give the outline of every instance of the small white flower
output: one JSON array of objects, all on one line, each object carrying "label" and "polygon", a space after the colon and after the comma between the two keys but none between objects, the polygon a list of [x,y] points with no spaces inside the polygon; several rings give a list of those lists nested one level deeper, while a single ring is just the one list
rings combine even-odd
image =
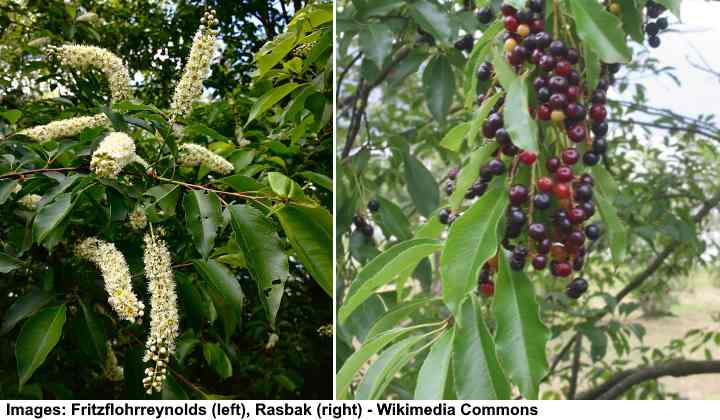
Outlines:
[{"label": "small white flower", "polygon": [[228,161],[219,155],[202,146],[191,143],[186,143],[181,145],[180,144],[178,160],[181,165],[192,166],[197,166],[204,165],[208,167],[210,171],[219,173],[225,175],[233,172],[234,166]]},{"label": "small white flower", "polygon": [[130,98],[130,80],[128,71],[121,59],[106,49],[92,46],[78,45],[65,45],[53,49],[60,61],[65,66],[72,67],[82,70],[92,67],[99,69],[106,77],[108,81],[113,101],[118,101]]},{"label": "small white flower", "polygon": [[92,156],[90,167],[98,176],[108,178],[113,178],[117,177],[124,167],[133,162],[140,161],[145,165],[148,165],[135,154],[135,144],[133,140],[123,132],[113,132],[106,136],[95,151]]},{"label": "small white flower", "polygon": [[20,192],[22,189],[22,185],[18,183],[12,188],[11,192],[12,194],[16,194]]},{"label": "small white flower", "polygon": [[28,210],[34,210],[37,208],[38,204],[42,198],[40,195],[34,194],[29,194],[20,198],[17,203]]},{"label": "small white flower", "polygon": [[149,393],[154,389],[160,392],[164,380],[163,367],[168,364],[170,356],[175,352],[175,341],[178,335],[179,327],[179,319],[177,305],[177,297],[170,253],[165,242],[148,233],[144,237],[145,247],[144,255],[145,275],[148,282],[148,290],[151,296],[150,323],[150,329],[144,357],[145,362],[155,362],[155,367],[146,369],[146,377],[143,383]]},{"label": "small white flower", "polygon": [[77,135],[87,128],[91,128],[101,126],[110,126],[110,121],[106,115],[101,113],[91,116],[86,116],[66,119],[52,122],[48,124],[34,127],[28,129],[22,130],[18,133],[29,137],[38,142],[44,142],[55,139],[66,137],[71,137]]},{"label": "small white flower", "polygon": [[144,229],[147,225],[147,217],[145,212],[142,207],[138,206],[129,214],[129,218],[128,223],[131,229],[139,231]]},{"label": "small white flower", "polygon": [[90,261],[96,265],[101,272],[105,283],[105,288],[109,296],[108,301],[120,318],[131,322],[140,321],[144,313],[144,305],[133,292],[131,278],[128,266],[124,256],[114,245],[91,236],[78,244],[75,251],[76,255]]},{"label": "small white flower", "polygon": [[265,347],[266,350],[270,350],[270,349],[274,348],[279,340],[279,336],[277,334],[273,333],[269,335],[269,337]]},{"label": "small white flower", "polygon": [[216,41],[216,34],[211,25],[217,22],[214,15],[214,10],[206,13],[204,18],[208,25],[201,25],[195,35],[188,60],[186,64],[181,78],[176,87],[171,107],[173,117],[177,115],[182,116],[188,115],[191,111],[193,102],[203,93],[203,82],[207,77],[209,73],[210,65],[211,60],[214,54]]}]

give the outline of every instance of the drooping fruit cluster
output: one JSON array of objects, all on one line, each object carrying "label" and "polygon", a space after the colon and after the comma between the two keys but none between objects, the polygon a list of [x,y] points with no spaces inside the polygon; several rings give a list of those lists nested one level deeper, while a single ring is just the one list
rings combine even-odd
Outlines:
[{"label": "drooping fruit cluster", "polygon": [[[518,148],[505,127],[502,90],[493,82],[490,89],[497,89],[502,95],[482,125],[482,135],[497,145],[494,156],[480,168],[479,177],[465,193],[466,200],[481,197],[488,189],[493,178],[505,175],[509,178],[509,206],[505,215],[503,247],[510,252],[509,265],[512,270],[524,270],[528,263],[537,271],[546,269],[557,278],[570,278],[575,273],[582,273],[587,251],[586,242],[597,240],[601,234],[600,227],[588,221],[595,213],[593,176],[583,172],[583,168],[597,165],[607,150],[606,135],[608,131],[606,101],[607,89],[619,66],[605,64],[598,86],[587,86],[576,66],[581,62],[580,52],[561,39],[554,39],[545,29],[544,0],[530,0],[520,11],[507,4],[502,5],[501,10],[505,32],[503,36],[506,58],[517,74],[529,70],[534,77],[533,85],[536,100],[530,110],[531,117],[548,124],[541,127],[545,131],[558,133],[552,141],[545,139],[539,150],[552,155],[539,159],[536,153]],[[479,278],[479,292],[487,297],[494,293],[493,275],[497,270],[497,255],[484,265]],[[588,289],[587,279],[577,276],[566,285],[567,297],[577,299]],[[495,70],[490,62],[482,62],[475,73],[480,82],[487,82],[495,78]],[[450,224],[456,216],[451,208],[441,209],[438,217],[442,223]],[[490,23],[494,14],[491,9],[486,8],[475,13],[481,23]],[[527,166],[531,181],[519,181],[518,171],[523,165]],[[446,189],[447,194],[454,192],[456,171],[451,171]],[[490,91],[479,96],[480,103],[498,91]]]},{"label": "drooping fruit cluster", "polygon": [[650,0],[645,4],[647,21],[644,28],[645,33],[648,35],[648,43],[650,47],[655,48],[660,47],[661,41],[658,35],[661,31],[667,30],[669,25],[667,18],[663,17],[659,17],[666,11],[666,7],[652,0]]},{"label": "drooping fruit cluster", "polygon": [[[374,233],[374,229],[371,223],[359,212],[353,216],[352,221],[355,229],[360,231],[366,238],[371,239]],[[367,208],[370,213],[375,213],[380,210],[380,202],[375,199],[370,199],[367,204]]]}]

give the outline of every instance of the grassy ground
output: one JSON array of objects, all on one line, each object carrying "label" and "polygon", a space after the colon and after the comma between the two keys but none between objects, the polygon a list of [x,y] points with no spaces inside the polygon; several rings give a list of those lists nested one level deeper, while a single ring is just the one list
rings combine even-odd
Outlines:
[{"label": "grassy ground", "polygon": [[[713,315],[720,313],[720,275],[713,273],[699,272],[692,275],[687,282],[688,287],[678,294],[678,303],[670,307],[673,316],[649,319],[641,318],[637,320],[647,328],[647,334],[644,340],[645,344],[652,346],[663,346],[667,344],[674,338],[683,337],[686,332],[694,328],[720,328],[719,322],[713,319]],[[675,378],[667,377],[660,380],[667,386],[668,390],[679,393],[683,398],[694,399],[720,399],[720,374],[700,375],[681,378]],[[720,347],[712,352],[715,359],[720,358]],[[701,359],[705,356],[700,352],[691,357],[695,359]]]}]

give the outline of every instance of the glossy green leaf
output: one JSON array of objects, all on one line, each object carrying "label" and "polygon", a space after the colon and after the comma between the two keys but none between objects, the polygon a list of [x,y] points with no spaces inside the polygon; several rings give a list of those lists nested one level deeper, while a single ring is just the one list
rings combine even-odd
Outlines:
[{"label": "glossy green leaf", "polygon": [[277,172],[270,172],[268,175],[268,181],[272,190],[281,197],[296,200],[305,200],[305,195],[301,187],[295,181],[281,173]]},{"label": "glossy green leaf", "polygon": [[68,215],[73,208],[72,195],[69,193],[62,193],[51,203],[41,208],[35,217],[33,225],[33,238],[36,243],[42,243],[48,236]]},{"label": "glossy green leaf", "polygon": [[489,159],[496,147],[493,143],[487,143],[474,150],[470,155],[469,161],[462,167],[456,181],[455,189],[449,200],[449,204],[450,208],[455,209],[464,201],[464,197],[467,191],[476,180],[482,165]]},{"label": "glossy green leaf", "polygon": [[212,259],[207,261],[199,260],[193,261],[193,265],[198,272],[207,280],[220,297],[222,306],[229,308],[238,317],[242,317],[245,297],[241,287],[233,273],[224,265]]},{"label": "glossy green leaf", "polygon": [[33,374],[45,361],[47,357],[60,339],[66,319],[66,305],[43,309],[25,321],[18,336],[15,349],[15,355],[17,362],[17,367],[19,384],[20,388],[28,381]]},{"label": "glossy green leaf", "polygon": [[617,213],[617,211],[610,200],[600,191],[595,191],[595,199],[598,210],[605,224],[607,237],[610,247],[614,263],[617,267],[622,262],[627,246],[627,230]]},{"label": "glossy green leaf", "polygon": [[529,95],[530,87],[527,79],[531,73],[527,72],[521,76],[514,79],[509,88],[506,98],[504,109],[504,118],[505,126],[513,142],[518,148],[530,151],[536,154],[539,154],[538,143],[538,127],[535,119],[530,116],[529,111]]},{"label": "glossy green leaf", "polygon": [[179,337],[177,341],[175,356],[179,364],[183,365],[185,360],[192,352],[197,345],[201,344],[201,342],[195,335],[192,331],[187,331]]},{"label": "glossy green leaf", "polygon": [[84,331],[87,332],[87,337],[80,338],[88,342],[87,348],[91,350],[92,355],[101,366],[104,366],[106,360],[107,348],[107,338],[101,321],[91,308],[86,305],[81,299],[80,304],[82,310],[84,323]]},{"label": "glossy green leaf", "polygon": [[0,111],[0,115],[11,124],[15,124],[22,116],[22,111],[16,109],[13,109],[1,112]]},{"label": "glossy green leaf", "polygon": [[296,89],[302,85],[294,82],[283,84],[267,92],[254,103],[250,111],[248,119],[245,125],[246,126],[251,122],[264,113]]},{"label": "glossy green leaf", "polygon": [[220,201],[216,193],[198,190],[192,190],[186,194],[183,202],[183,206],[185,211],[185,219],[188,230],[192,236],[195,247],[203,258],[207,259],[213,249],[218,229],[223,224],[222,209]]},{"label": "glossy green leaf", "polygon": [[288,204],[278,211],[277,215],[285,233],[300,261],[319,285],[323,288],[328,295],[332,297],[333,289],[333,248],[332,215],[325,209],[319,206],[311,207]]},{"label": "glossy green leaf", "polygon": [[499,49],[495,49],[493,53],[493,57],[492,61],[494,70],[497,78],[500,84],[506,91],[508,91],[517,77],[517,75],[506,59],[504,52],[504,50]]},{"label": "glossy green leaf", "polygon": [[435,120],[441,122],[445,121],[451,105],[455,91],[455,78],[449,59],[443,55],[437,55],[430,59],[423,72],[422,78],[425,97],[429,111]]},{"label": "glossy green leaf", "polygon": [[260,297],[271,325],[274,326],[277,313],[283,294],[285,282],[289,276],[287,255],[283,251],[280,245],[279,239],[272,224],[258,209],[245,205],[236,205],[229,207],[233,227],[237,241],[243,251],[244,255],[253,257],[247,259],[248,268],[254,280],[257,284]]},{"label": "glossy green leaf", "polygon": [[353,282],[343,305],[339,308],[338,315],[339,322],[343,323],[352,312],[364,301],[373,294],[376,289],[391,282],[396,276],[406,270],[414,268],[420,260],[441,249],[441,245],[439,241],[428,239],[414,239],[395,245],[376,257],[362,268]]},{"label": "glossy green leaf", "polygon": [[452,26],[447,12],[439,9],[435,3],[425,0],[420,0],[410,4],[409,10],[411,15],[415,21],[422,29],[431,34],[438,40],[442,42],[447,42],[451,40],[452,34]]},{"label": "glossy green leaf", "polygon": [[603,4],[595,0],[569,0],[571,11],[575,21],[578,35],[585,46],[593,49],[601,60],[607,63],[628,63],[632,57],[632,52],[627,45],[621,21],[615,16],[606,10]]},{"label": "glossy green leaf", "polygon": [[164,400],[188,400],[189,396],[182,386],[175,378],[173,374],[168,374],[165,381],[161,394],[161,398]]},{"label": "glossy green leaf", "polygon": [[408,153],[404,153],[404,172],[407,189],[413,203],[420,214],[427,217],[439,206],[439,188],[436,180],[433,174],[416,158]]},{"label": "glossy green leaf", "polygon": [[297,34],[293,31],[287,31],[264,45],[258,52],[255,57],[258,67],[258,75],[262,76],[276,65],[294,48],[297,37]]},{"label": "glossy green leaf", "polygon": [[514,384],[518,387],[523,396],[528,399],[537,399],[540,382],[548,370],[546,346],[551,334],[540,318],[540,310],[533,285],[524,271],[511,270],[508,257],[504,251],[500,255],[496,286],[492,309],[496,325],[495,340],[498,356]]},{"label": "glossy green leaf", "polygon": [[378,68],[382,68],[385,60],[392,51],[394,35],[389,26],[383,23],[369,23],[359,34],[358,42],[360,49],[364,54],[368,58],[376,64]]},{"label": "glossy green leaf", "polygon": [[470,127],[470,122],[465,122],[457,125],[448,131],[441,141],[440,146],[445,148],[449,150],[457,152],[461,147],[468,131]]},{"label": "glossy green leaf", "polygon": [[477,101],[477,90],[478,80],[476,75],[476,71],[481,61],[486,59],[492,47],[494,39],[503,28],[503,24],[502,20],[498,19],[493,23],[484,31],[480,39],[476,41],[466,63],[464,70],[464,85],[463,90],[465,93],[465,109],[471,109]]},{"label": "glossy green leaf", "polygon": [[304,171],[297,174],[317,185],[329,191],[333,192],[333,183],[332,179],[325,175],[316,172],[308,171]]},{"label": "glossy green leaf", "polygon": [[443,285],[443,298],[450,311],[457,316],[462,302],[470,292],[476,288],[479,271],[483,264],[496,253],[500,239],[498,232],[499,223],[505,212],[508,204],[508,194],[504,188],[495,188],[489,190],[460,217],[454,221],[449,230],[448,237],[440,258],[440,269]]},{"label": "glossy green leaf", "polygon": [[485,99],[480,107],[476,111],[470,126],[468,134],[468,143],[472,148],[477,143],[476,139],[481,129],[482,125],[502,95],[500,91],[488,98]]},{"label": "glossy green leaf", "polygon": [[473,295],[463,302],[458,314],[453,344],[452,357],[452,367],[454,382],[454,388],[458,399],[465,400],[502,400],[509,399],[511,394],[510,386],[498,361],[493,340],[482,318],[480,309]]},{"label": "glossy green leaf", "polygon": [[18,181],[14,179],[10,179],[6,180],[0,180],[0,205],[4,204],[13,192],[14,188],[18,185]]},{"label": "glossy green leaf", "polygon": [[446,387],[450,372],[455,328],[451,328],[443,332],[442,336],[433,344],[421,367],[416,382],[414,394],[414,400],[443,400]]},{"label": "glossy green leaf", "polygon": [[[587,81],[587,86],[596,87],[598,86],[599,81],[602,67],[599,59],[592,49],[587,48],[584,50],[585,68],[585,77]],[[597,165],[593,167],[593,169],[599,166]]]},{"label": "glossy green leaf", "polygon": [[380,208],[373,218],[376,223],[381,227],[386,237],[394,236],[399,240],[406,240],[412,237],[411,227],[408,218],[399,206],[389,200],[382,197],[376,197],[376,198],[380,204]]},{"label": "glossy green leaf", "polygon": [[222,379],[226,379],[232,376],[233,371],[232,365],[227,355],[220,345],[216,343],[208,342],[203,344],[203,356],[208,364]]},{"label": "glossy green leaf", "polygon": [[33,289],[28,292],[16,300],[7,310],[3,316],[2,326],[0,328],[0,335],[4,335],[13,329],[15,325],[24,319],[34,314],[48,303],[52,301],[53,295],[40,289]]},{"label": "glossy green leaf", "polygon": [[413,356],[412,347],[422,340],[426,338],[421,335],[415,335],[406,338],[392,345],[380,354],[378,358],[370,365],[357,389],[356,396],[356,400],[371,400],[380,399],[382,394],[399,370],[410,361]]},{"label": "glossy green leaf", "polygon": [[386,312],[380,317],[376,319],[367,333],[367,338],[372,338],[391,329],[399,326],[401,322],[410,318],[414,315],[418,315],[420,309],[428,305],[440,300],[436,298],[421,298],[401,303],[393,307],[390,311]]},{"label": "glossy green leaf", "polygon": [[623,30],[634,40],[639,43],[643,43],[645,35],[644,29],[642,9],[645,1],[635,0],[616,0],[621,7],[622,12],[620,16],[622,22]]},{"label": "glossy green leaf", "polygon": [[16,258],[1,252],[0,253],[0,273],[6,274],[12,271],[21,267],[22,261]]}]

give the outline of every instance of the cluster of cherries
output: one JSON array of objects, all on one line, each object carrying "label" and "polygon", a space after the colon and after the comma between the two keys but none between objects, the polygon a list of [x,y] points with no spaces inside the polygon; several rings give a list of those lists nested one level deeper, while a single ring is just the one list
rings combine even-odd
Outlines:
[{"label": "cluster of cherries", "polygon": [[[512,270],[523,271],[529,262],[536,271],[548,269],[553,276],[567,278],[582,271],[587,253],[586,240],[596,241],[602,233],[598,225],[586,223],[596,213],[593,198],[594,181],[591,175],[576,173],[575,166],[581,161],[586,166],[596,165],[607,150],[606,135],[608,131],[606,101],[607,88],[617,66],[605,66],[603,78],[594,90],[587,90],[579,72],[573,67],[581,60],[578,51],[545,32],[544,0],[529,0],[526,8],[519,10],[506,4],[501,7],[506,32],[504,36],[507,61],[519,72],[528,63],[535,66],[539,74],[533,82],[538,105],[530,114],[540,121],[551,121],[562,128],[570,141],[557,156],[550,156],[543,162],[548,176],[541,176],[530,187],[516,183],[510,187],[503,243],[503,247],[511,252],[509,264]],[[492,178],[509,172],[502,158],[503,154],[518,163],[530,166],[539,165],[537,154],[516,147],[504,125],[501,100],[483,123],[482,130],[484,136],[497,142],[498,148],[494,157],[481,167],[478,180],[466,191],[465,198],[470,199],[484,195]],[[484,265],[479,277],[480,293],[487,296],[494,294],[493,274],[497,271],[497,256]],[[588,282],[580,275],[567,284],[566,295],[576,300],[588,289]],[[484,62],[476,69],[479,81],[488,81],[494,76],[492,63]],[[489,23],[494,17],[493,9],[486,7],[476,13],[481,23]],[[440,222],[448,224],[456,217],[450,209],[443,209],[439,215]],[[448,175],[447,193],[452,193],[457,170],[453,169]],[[586,97],[590,108],[582,102]]]},{"label": "cluster of cherries", "polygon": [[663,17],[660,17],[666,10],[665,6],[651,0],[646,3],[646,14],[648,21],[645,25],[644,30],[648,37],[648,43],[650,47],[655,48],[660,47],[661,41],[658,35],[660,32],[666,30],[669,25],[667,18]]}]

